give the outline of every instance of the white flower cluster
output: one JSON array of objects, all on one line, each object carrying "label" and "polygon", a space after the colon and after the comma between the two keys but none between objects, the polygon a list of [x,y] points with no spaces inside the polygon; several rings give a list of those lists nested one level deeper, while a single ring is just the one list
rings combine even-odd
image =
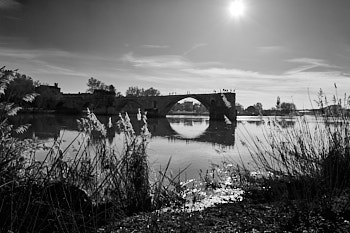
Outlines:
[{"label": "white flower cluster", "polygon": [[131,137],[135,135],[135,131],[134,130],[130,119],[127,113],[126,112],[124,118],[120,112],[119,114],[119,121],[118,119],[117,125],[122,132],[124,132],[127,137]]},{"label": "white flower cluster", "polygon": [[107,132],[105,126],[97,119],[96,115],[87,108],[87,116],[86,118],[82,118],[77,120],[79,129],[84,132],[89,134],[94,133],[100,134],[100,136],[105,137]]},{"label": "white flower cluster", "polygon": [[[117,125],[122,132],[123,132],[126,137],[127,143],[130,142],[134,142],[138,137],[135,132],[129,116],[126,112],[124,118],[121,113],[120,115],[119,113],[119,119],[117,123]],[[151,135],[148,129],[146,112],[142,116],[140,111],[139,109],[139,113],[137,115],[137,120],[143,122],[143,124],[141,128],[140,135],[141,140],[145,141],[149,139],[150,135]]]}]

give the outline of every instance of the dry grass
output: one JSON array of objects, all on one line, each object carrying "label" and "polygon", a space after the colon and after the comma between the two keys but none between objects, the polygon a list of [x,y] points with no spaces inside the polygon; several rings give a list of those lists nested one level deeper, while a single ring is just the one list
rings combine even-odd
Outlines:
[{"label": "dry grass", "polygon": [[[166,170],[160,173],[160,179],[150,183],[150,170],[146,150],[150,137],[147,127],[146,116],[142,118],[143,126],[139,135],[135,133],[127,114],[123,116],[115,124],[103,125],[91,111],[77,122],[81,131],[67,147],[63,148],[61,139],[56,140],[50,149],[31,140],[20,140],[12,136],[14,132],[19,133],[24,132],[28,126],[16,128],[8,123],[7,119],[21,109],[2,99],[0,106],[1,119],[0,129],[0,232],[97,232],[102,227],[125,216],[140,212],[146,212],[162,206],[164,202],[161,196],[173,197],[175,189],[169,187],[175,184],[175,181],[166,176]],[[125,139],[122,148],[109,147],[107,136],[109,130],[114,131],[117,127]],[[0,78],[0,85],[2,92],[13,75],[13,72],[1,69]],[[36,152],[40,148],[48,151],[43,161],[36,161]],[[78,148],[72,148],[72,144],[78,144]],[[27,96],[25,100],[34,100]],[[172,181],[165,184],[165,180]]]},{"label": "dry grass", "polygon": [[[350,124],[349,107],[350,99],[346,97],[341,101],[335,94],[333,101],[333,105],[329,105],[324,94],[320,91],[318,100],[316,102],[321,110],[315,113],[316,123],[310,124],[306,117],[299,117],[294,127],[287,127],[276,119],[272,119],[265,124],[264,138],[254,138],[248,134],[246,144],[250,151],[254,166],[254,170],[261,174],[260,179],[255,179],[255,185],[263,187],[268,187],[267,200],[274,200],[278,199],[289,203],[296,201],[303,204],[296,207],[307,211],[311,211],[316,208],[320,209],[329,217],[339,216],[349,218],[350,214]],[[247,167],[243,164],[243,170],[247,170]]]}]

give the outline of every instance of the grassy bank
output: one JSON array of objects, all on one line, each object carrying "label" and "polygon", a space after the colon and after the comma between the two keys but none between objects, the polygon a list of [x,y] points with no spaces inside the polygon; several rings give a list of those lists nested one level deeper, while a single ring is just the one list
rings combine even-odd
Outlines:
[{"label": "grassy bank", "polygon": [[[2,130],[0,167],[1,175],[0,194],[2,202],[0,212],[1,222],[0,226],[1,232],[92,232],[111,221],[136,212],[152,210],[152,201],[149,180],[149,172],[145,150],[147,143],[147,137],[146,132],[140,136],[134,135],[127,119],[123,118],[119,123],[125,135],[125,147],[120,155],[112,148],[107,147],[105,139],[107,129],[99,122],[93,113],[89,113],[87,117],[80,120],[81,133],[75,139],[80,146],[74,150],[73,154],[68,154],[68,148],[62,148],[60,140],[56,141],[52,147],[46,148],[32,140],[19,141],[12,136],[12,127],[8,126],[8,132]],[[35,158],[35,151],[39,148],[47,150],[46,158],[38,163]]]},{"label": "grassy bank", "polygon": [[248,196],[261,198],[266,202],[273,202],[277,201],[294,213],[293,221],[296,227],[303,223],[305,229],[311,226],[319,230],[315,232],[342,232],[337,228],[340,222],[350,222],[350,122],[349,107],[350,99],[346,96],[342,99],[334,95],[331,106],[328,102],[321,90],[317,102],[321,114],[315,115],[316,120],[315,127],[311,127],[304,117],[299,117],[294,127],[287,127],[282,123],[273,118],[265,124],[264,138],[254,138],[247,132],[246,137],[250,139],[244,142],[250,151],[254,173],[249,172],[245,164],[240,167],[247,173],[246,180],[254,185],[247,189]]},{"label": "grassy bank", "polygon": [[[52,146],[48,147],[30,139],[20,140],[14,135],[23,133],[30,125],[24,125],[16,128],[8,122],[9,118],[16,114],[21,108],[2,99],[0,107],[0,232],[95,232],[102,231],[104,226],[132,214],[151,211],[162,206],[166,200],[174,196],[173,187],[177,183],[165,176],[166,172],[159,172],[154,176],[149,167],[146,149],[150,137],[145,116],[142,120],[143,126],[139,134],[135,133],[127,114],[120,117],[119,122],[111,122],[106,126],[101,123],[92,112],[88,111],[87,115],[78,121],[80,132],[72,142],[66,147],[62,146],[63,138],[57,139]],[[117,130],[124,136],[124,142],[122,148],[109,147],[107,141],[107,133]],[[14,75],[13,71],[2,69],[0,75],[0,85],[2,92],[6,89],[6,85],[10,82]],[[36,161],[36,153],[39,149],[47,152],[44,160]],[[23,101],[31,101],[35,100],[35,95],[27,95],[23,97]]]}]

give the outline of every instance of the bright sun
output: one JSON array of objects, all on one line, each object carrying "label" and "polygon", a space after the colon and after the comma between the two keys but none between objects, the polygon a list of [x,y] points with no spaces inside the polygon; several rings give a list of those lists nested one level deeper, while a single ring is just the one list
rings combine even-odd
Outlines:
[{"label": "bright sun", "polygon": [[234,0],[230,3],[229,8],[229,12],[231,16],[235,18],[239,18],[243,16],[245,12],[245,6],[243,0]]}]

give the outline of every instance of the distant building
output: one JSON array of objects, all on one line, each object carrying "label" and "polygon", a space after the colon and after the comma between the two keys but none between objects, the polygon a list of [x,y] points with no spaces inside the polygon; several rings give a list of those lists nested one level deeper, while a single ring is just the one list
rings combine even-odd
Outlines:
[{"label": "distant building", "polygon": [[58,83],[55,83],[54,86],[46,85],[41,85],[35,88],[35,92],[39,94],[39,96],[37,96],[35,101],[35,105],[39,108],[47,110],[52,110],[56,109],[57,103],[58,105],[59,100],[63,95],[60,88],[58,87]]},{"label": "distant building", "polygon": [[185,101],[184,104],[184,110],[187,111],[192,112],[193,110],[193,102],[191,101]]},{"label": "distant building", "polygon": [[39,94],[49,93],[54,95],[58,95],[61,94],[61,90],[58,86],[58,83],[54,83],[54,86],[48,85],[41,85],[37,87],[35,87],[35,92]]}]

